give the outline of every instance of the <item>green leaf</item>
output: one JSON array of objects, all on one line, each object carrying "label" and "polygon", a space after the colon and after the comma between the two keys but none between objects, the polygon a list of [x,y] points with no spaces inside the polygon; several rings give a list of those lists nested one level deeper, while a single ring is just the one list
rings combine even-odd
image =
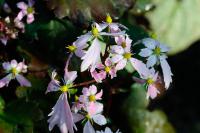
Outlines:
[{"label": "green leaf", "polygon": [[146,99],[146,91],[143,85],[139,84],[133,84],[131,87],[131,93],[127,99],[125,101],[123,108],[125,114],[126,114],[128,121],[129,126],[134,133],[157,133],[155,132],[162,133],[175,133],[174,129],[168,121],[166,115],[161,111],[156,111],[150,112],[147,108],[149,100]]},{"label": "green leaf", "polygon": [[200,32],[199,28],[200,22],[199,14],[200,10],[200,1],[198,0],[152,0],[155,4],[156,5],[156,9],[154,11],[147,13],[147,16],[150,22],[153,29],[156,33],[160,41],[171,47],[170,55],[171,54],[175,54],[184,50],[188,48],[189,46],[200,38]]}]

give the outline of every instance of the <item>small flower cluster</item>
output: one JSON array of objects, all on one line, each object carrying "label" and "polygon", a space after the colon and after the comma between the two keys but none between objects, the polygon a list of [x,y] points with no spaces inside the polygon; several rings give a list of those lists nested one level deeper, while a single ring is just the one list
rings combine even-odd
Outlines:
[{"label": "small flower cluster", "polygon": [[[34,17],[35,11],[33,5],[34,5],[34,1],[30,0],[28,0],[28,4],[21,2],[17,3],[17,7],[21,10],[20,11],[14,19],[9,16],[5,18],[4,19],[0,17],[0,41],[5,45],[6,45],[8,40],[12,39],[16,39],[18,35],[19,32],[25,33],[25,25],[22,21],[23,17],[27,16],[27,18],[26,22],[29,24],[33,22],[34,21]],[[6,6],[8,6],[7,3]]]},{"label": "small flower cluster", "polygon": [[[103,90],[98,91],[97,87],[93,84],[88,87],[83,87],[81,95],[77,96],[78,92],[76,88],[82,86],[87,85],[95,82],[89,82],[86,84],[74,84],[74,82],[77,77],[77,71],[69,71],[68,68],[69,63],[74,54],[75,55],[80,58],[81,61],[80,72],[89,71],[92,77],[96,83],[101,83],[109,77],[111,78],[117,77],[117,72],[124,69],[129,62],[139,75],[139,77],[135,77],[136,81],[138,81],[143,84],[147,87],[147,98],[155,98],[159,92],[159,90],[156,85],[162,78],[161,74],[154,69],[159,65],[161,65],[166,90],[172,81],[172,73],[169,65],[166,60],[167,56],[166,54],[169,50],[169,48],[155,40],[150,38],[143,39],[135,44],[140,44],[144,47],[138,54],[132,47],[133,42],[130,38],[125,31],[127,28],[121,24],[112,22],[112,18],[107,14],[106,21],[99,24],[93,23],[90,31],[85,34],[80,36],[77,40],[66,48],[72,53],[69,56],[66,64],[64,77],[62,86],[56,78],[57,73],[54,71],[52,72],[52,76],[46,92],[58,91],[62,92],[57,102],[49,115],[50,117],[48,121],[49,123],[49,130],[51,131],[56,124],[62,133],[74,133],[74,129],[77,130],[75,123],[82,121],[83,124],[85,124],[83,128],[83,133],[94,133],[96,132],[93,126],[95,124],[101,126],[107,124],[107,121],[103,114],[103,105],[100,101],[102,98]],[[106,128],[105,131],[97,131],[97,133],[113,133],[109,128]],[[69,102],[71,95],[75,95],[74,101],[71,105]],[[143,62],[135,57],[139,56],[140,56],[148,61]],[[119,133],[119,131],[115,132]]]}]

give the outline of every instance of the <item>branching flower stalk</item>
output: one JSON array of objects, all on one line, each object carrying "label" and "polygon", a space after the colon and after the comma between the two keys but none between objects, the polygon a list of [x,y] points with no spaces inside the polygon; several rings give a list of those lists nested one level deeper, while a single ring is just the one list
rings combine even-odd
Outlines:
[{"label": "branching flower stalk", "polygon": [[[103,115],[104,107],[101,101],[103,97],[103,89],[98,89],[96,85],[104,82],[108,83],[110,79],[117,77],[118,70],[122,72],[129,63],[134,69],[138,76],[134,78],[136,82],[143,84],[147,89],[146,97],[154,100],[160,92],[155,83],[163,79],[165,84],[165,88],[168,89],[172,81],[172,74],[171,69],[167,61],[167,56],[166,54],[170,49],[153,38],[145,38],[137,42],[133,42],[129,35],[126,33],[127,27],[119,23],[113,22],[112,18],[108,13],[105,22],[99,23],[94,22],[91,26],[91,30],[80,36],[70,45],[66,46],[70,53],[66,62],[62,82],[58,79],[56,70],[53,71],[51,75],[51,80],[47,87],[46,93],[59,91],[61,93],[49,116],[48,122],[50,132],[57,125],[62,133],[73,133],[78,130],[75,124],[82,121],[83,127],[83,133],[111,133],[113,132],[108,127],[104,130],[98,131],[96,132],[95,125],[102,126],[107,124],[107,118]],[[12,20],[8,17],[4,19],[0,18],[0,40],[5,46],[9,39],[15,39],[19,31],[24,31],[24,24],[22,19],[26,16],[26,23],[28,24],[33,23],[35,19],[34,14],[35,14],[34,1],[28,0],[27,4],[24,2],[17,3],[17,6],[20,10],[15,19]],[[8,86],[11,80],[16,79],[21,86],[31,87],[31,84],[22,74],[27,72],[27,66],[24,61],[19,63],[15,60],[11,60],[10,62],[4,62],[2,65],[6,75],[0,80],[0,88]],[[73,70],[69,70],[70,61],[75,55],[81,60],[80,72],[88,72],[89,77],[93,79],[76,84],[76,80],[79,75],[79,72]],[[141,45],[142,49],[138,53],[134,48],[135,45]],[[162,69],[162,75],[156,69],[160,65]],[[136,57],[140,56],[146,60],[141,60]],[[118,129],[115,133],[120,133]]]}]

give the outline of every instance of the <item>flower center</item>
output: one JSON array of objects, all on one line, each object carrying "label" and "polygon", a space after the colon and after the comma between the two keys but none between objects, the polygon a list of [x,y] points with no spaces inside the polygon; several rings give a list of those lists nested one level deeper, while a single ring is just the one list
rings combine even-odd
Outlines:
[{"label": "flower center", "polygon": [[161,51],[162,50],[158,47],[156,47],[154,51],[154,52],[156,55],[160,55]]},{"label": "flower center", "polygon": [[66,48],[72,53],[76,51],[77,49],[77,47],[73,45],[68,46]]},{"label": "flower center", "polygon": [[112,23],[112,19],[109,14],[108,16],[107,14],[106,19],[107,24],[108,23]]},{"label": "flower center", "polygon": [[98,29],[94,26],[92,28],[92,35],[96,37],[100,34],[99,33]]},{"label": "flower center", "polygon": [[122,42],[121,46],[124,48],[126,47],[126,42]]},{"label": "flower center", "polygon": [[154,83],[154,80],[152,78],[148,78],[147,81],[148,86],[149,85]]},{"label": "flower center", "polygon": [[85,117],[88,119],[91,119],[90,115],[88,113]]},{"label": "flower center", "polygon": [[132,54],[130,53],[126,53],[123,55],[125,57],[123,58],[130,59]]},{"label": "flower center", "polygon": [[67,92],[69,88],[69,86],[65,85],[63,86],[61,86],[60,89],[62,92]]},{"label": "flower center", "polygon": [[75,102],[78,102],[79,100],[79,98],[76,94],[75,96]]},{"label": "flower center", "polygon": [[27,13],[30,14],[34,12],[34,8],[30,7],[27,8]]},{"label": "flower center", "polygon": [[16,68],[12,68],[11,71],[14,76],[16,76],[18,72]]},{"label": "flower center", "polygon": [[106,65],[105,70],[107,73],[110,72],[110,68],[111,67],[107,66]]},{"label": "flower center", "polygon": [[90,95],[89,97],[89,101],[92,102],[96,100],[95,95]]}]

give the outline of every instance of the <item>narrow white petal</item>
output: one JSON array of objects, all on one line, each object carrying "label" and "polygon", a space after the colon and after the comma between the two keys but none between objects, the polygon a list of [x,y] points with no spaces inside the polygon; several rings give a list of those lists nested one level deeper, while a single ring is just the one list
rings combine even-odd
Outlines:
[{"label": "narrow white petal", "polygon": [[171,71],[171,69],[167,61],[165,60],[167,59],[161,56],[160,59],[161,66],[163,73],[165,85],[166,89],[168,89],[170,84],[172,81],[172,75],[173,75]]},{"label": "narrow white petal", "polygon": [[148,48],[151,49],[155,49],[157,43],[156,40],[149,38],[144,38],[146,39],[142,39],[142,43]]},{"label": "narrow white petal", "polygon": [[123,54],[124,52],[124,48],[123,50],[122,46],[117,45],[113,45],[111,48],[111,53],[116,54]]},{"label": "narrow white petal", "polygon": [[111,59],[111,60],[113,63],[117,63],[118,62],[124,58],[122,55],[118,54],[114,55]]},{"label": "narrow white petal", "polygon": [[140,56],[145,57],[150,57],[148,56],[152,55],[153,51],[152,50],[148,48],[144,48],[144,50],[143,48],[139,54]]},{"label": "narrow white petal", "polygon": [[139,74],[142,78],[144,78],[149,77],[147,76],[151,73],[150,72],[146,65],[141,61],[135,58],[131,58],[130,60],[131,64],[133,67]]},{"label": "narrow white petal", "polygon": [[81,72],[82,72],[88,69],[90,65],[93,67],[99,62],[100,62],[100,57],[101,47],[98,39],[96,38],[95,38],[92,43],[91,45],[84,56],[81,58],[83,60],[81,66]]},{"label": "narrow white petal", "polygon": [[168,52],[169,51],[169,47],[163,44],[160,44],[159,46],[161,50],[161,52]]},{"label": "narrow white petal", "polygon": [[90,33],[86,33],[88,34],[82,35],[79,37],[78,38],[73,44],[77,47],[80,48],[84,48],[87,44],[88,40],[91,38],[91,34]]},{"label": "narrow white petal", "polygon": [[83,129],[83,133],[95,133],[95,131],[90,122],[91,121],[87,121]]},{"label": "narrow white petal", "polygon": [[67,70],[65,70],[65,73],[64,78],[66,82],[72,83],[77,77],[77,71],[70,71],[70,72]]},{"label": "narrow white petal", "polygon": [[156,64],[157,60],[157,59],[156,55],[151,55],[147,60],[147,67],[152,67]]}]

